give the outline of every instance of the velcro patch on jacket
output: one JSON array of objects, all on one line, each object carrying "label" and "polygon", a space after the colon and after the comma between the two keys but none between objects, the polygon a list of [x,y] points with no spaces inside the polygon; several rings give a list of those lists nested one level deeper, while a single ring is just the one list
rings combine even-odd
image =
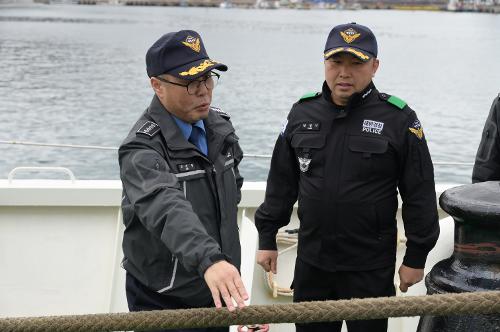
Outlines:
[{"label": "velcro patch on jacket", "polygon": [[399,108],[399,109],[403,109],[407,104],[405,101],[395,96],[390,96],[385,100],[389,103]]},{"label": "velcro patch on jacket", "polygon": [[320,123],[318,122],[304,122],[300,124],[299,129],[302,131],[319,131],[320,129]]},{"label": "velcro patch on jacket", "polygon": [[151,121],[146,121],[136,133],[136,135],[139,134],[145,135],[149,138],[151,138],[155,136],[160,130],[160,126],[155,123]]}]

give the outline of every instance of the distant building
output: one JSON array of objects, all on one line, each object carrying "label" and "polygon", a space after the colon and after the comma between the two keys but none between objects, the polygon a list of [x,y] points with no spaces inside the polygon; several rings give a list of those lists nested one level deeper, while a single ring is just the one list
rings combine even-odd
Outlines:
[{"label": "distant building", "polygon": [[496,13],[500,13],[500,0],[450,0],[448,6],[448,10],[455,11],[475,11]]},{"label": "distant building", "polygon": [[[355,2],[359,3],[363,8],[374,9],[391,9],[426,10],[443,10],[447,9],[448,4],[449,0],[356,0]],[[347,0],[348,2],[352,2],[352,0]]]}]

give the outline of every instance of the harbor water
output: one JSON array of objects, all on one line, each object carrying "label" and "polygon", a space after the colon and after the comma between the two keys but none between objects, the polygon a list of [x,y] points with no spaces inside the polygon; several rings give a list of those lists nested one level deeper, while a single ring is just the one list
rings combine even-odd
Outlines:
[{"label": "harbor water", "polygon": [[[90,145],[117,147],[153,97],[145,69],[144,55],[148,47],[165,32],[191,28],[200,32],[211,57],[230,66],[214,92],[213,105],[229,112],[245,153],[270,155],[276,138],[292,104],[304,93],[320,90],[323,79],[322,54],[325,40],[332,26],[353,21],[370,26],[378,38],[380,66],[374,81],[379,90],[402,98],[416,111],[423,125],[433,161],[473,163],[485,119],[493,99],[500,91],[500,15],[471,13],[370,10],[266,10],[244,9],[56,5],[9,5],[0,7],[0,140]],[[38,147],[0,144],[0,178],[5,178],[11,169],[18,166],[62,166],[71,169],[79,179],[119,179],[116,151]],[[436,165],[436,182],[470,183],[471,166]],[[270,159],[247,158],[242,162],[241,170],[246,180],[261,181],[266,179]]]}]

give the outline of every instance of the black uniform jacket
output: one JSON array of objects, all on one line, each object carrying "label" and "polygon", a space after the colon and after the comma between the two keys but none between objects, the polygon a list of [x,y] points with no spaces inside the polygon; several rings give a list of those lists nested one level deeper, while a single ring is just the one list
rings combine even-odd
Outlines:
[{"label": "black uniform jacket", "polygon": [[439,228],[433,172],[433,167],[421,126],[414,112],[402,101],[398,107],[388,102],[390,96],[378,92],[372,82],[362,93],[355,94],[343,111],[331,102],[330,91],[325,82],[322,94],[295,103],[288,116],[286,127],[277,140],[274,150],[267,185],[265,200],[256,212],[255,220],[259,233],[259,249],[276,250],[275,236],[279,228],[288,224],[294,203],[298,200],[298,216],[300,220],[298,256],[306,262],[323,269],[333,271],[348,271],[367,270],[389,266],[395,262],[397,232],[396,213],[398,206],[397,187],[404,201],[402,211],[407,239],[407,249],[403,264],[415,268],[423,268],[428,253],[435,244],[439,234]]},{"label": "black uniform jacket", "polygon": [[472,175],[472,182],[496,181],[500,181],[500,134],[499,130],[500,122],[500,93],[494,100],[483,130],[481,142],[478,149]]},{"label": "black uniform jacket", "polygon": [[212,108],[204,122],[207,134],[208,158],[194,146],[186,140],[174,120],[155,96],[151,104],[136,123],[119,149],[120,174],[123,185],[122,211],[125,228],[123,243],[124,260],[123,267],[143,284],[153,290],[179,298],[187,304],[199,306],[211,302],[211,295],[203,277],[205,270],[215,262],[225,258],[239,269],[240,261],[240,247],[237,222],[237,206],[241,196],[240,191],[243,181],[237,167],[243,156],[233,127],[222,111]]}]

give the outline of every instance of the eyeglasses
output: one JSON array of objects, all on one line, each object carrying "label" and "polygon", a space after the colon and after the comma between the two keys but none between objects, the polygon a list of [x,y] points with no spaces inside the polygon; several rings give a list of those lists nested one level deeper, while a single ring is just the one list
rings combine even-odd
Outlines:
[{"label": "eyeglasses", "polygon": [[214,89],[218,82],[220,75],[211,71],[208,75],[201,79],[192,81],[187,84],[183,84],[175,82],[170,81],[158,76],[155,78],[163,82],[168,83],[186,88],[189,95],[194,95],[200,92],[201,84],[204,83],[205,87],[209,90]]}]

